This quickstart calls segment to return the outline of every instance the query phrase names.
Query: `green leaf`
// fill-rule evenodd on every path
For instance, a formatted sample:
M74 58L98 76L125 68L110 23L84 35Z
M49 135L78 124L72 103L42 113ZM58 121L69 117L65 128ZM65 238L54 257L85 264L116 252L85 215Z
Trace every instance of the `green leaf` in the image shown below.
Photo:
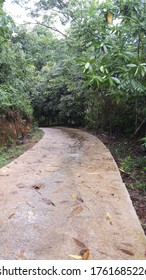
M141 73L142 77L144 77L146 73L146 70L143 68L141 68Z
M112 80L118 84L120 84L121 83L119 79L115 77L111 77Z
M137 65L135 64L127 64L128 67L133 68L137 67Z
M90 64L94 64L96 62L96 58L91 58L90 60Z
M136 76L139 70L139 68L138 66L135 72L134 76Z
M85 64L83 72L84 73L89 69L90 63L89 62Z
M100 70L103 74L105 71L104 66L101 66L100 69Z

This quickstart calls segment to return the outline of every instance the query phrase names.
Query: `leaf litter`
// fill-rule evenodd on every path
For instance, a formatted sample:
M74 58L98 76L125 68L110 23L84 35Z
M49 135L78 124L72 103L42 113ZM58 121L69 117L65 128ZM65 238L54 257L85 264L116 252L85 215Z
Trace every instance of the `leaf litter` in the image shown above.
M77 206L79 207L74 208L70 214L69 218L70 217L75 216L79 214L83 211L83 207L81 206Z
M21 250L17 258L19 260L27 260L27 258L25 254L25 251L23 250Z
M130 256L134 256L134 253L130 250L129 250L122 248L116 248L121 251L125 254L129 255Z
M75 238L73 238L74 241L76 245L80 248L80 252L79 255L70 255L71 258L78 260L87 260L89 257L89 250L85 244L79 240Z
M54 206L55 208L55 205L50 199L46 198L42 198L43 202L47 204L48 205Z
M111 225L113 225L112 218L110 214L108 212L106 215L106 220L110 222Z
M32 211L28 211L27 213L28 215L28 219L32 218L34 215L34 213Z
M84 203L84 201L79 194L77 197L77 201L78 200L82 203Z
M12 213L8 216L8 219L10 219L16 214L14 212Z

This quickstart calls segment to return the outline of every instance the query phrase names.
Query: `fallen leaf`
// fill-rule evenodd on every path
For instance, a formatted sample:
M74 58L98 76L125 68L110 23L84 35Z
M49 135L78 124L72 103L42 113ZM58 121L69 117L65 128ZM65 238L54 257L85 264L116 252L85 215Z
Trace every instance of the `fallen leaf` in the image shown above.
M20 183L20 184L15 185L19 188L25 188L26 186L25 185Z
M82 204L84 201L78 194L77 198Z
M125 249L119 248L117 249L128 255L133 256L134 256L134 253L132 251Z
M28 202L26 202L27 205L33 208L36 208Z
M31 187L36 190L40 189L40 186L35 185L33 186Z
M27 214L28 214L28 218L30 218L34 216L34 213L30 211L28 211Z
M27 260L27 258L24 253L26 252L23 250L21 250L17 258L19 260Z
M75 200L76 196L73 192L72 197L73 200L74 198Z
M8 219L11 219L15 214L16 213L11 213L8 217Z
M87 249L86 245L82 242L75 238L73 238L73 239L76 244L77 245L83 249Z
M55 207L55 205L50 199L46 198L42 198L43 202L47 204L47 205L51 205Z
M69 255L70 257L76 260L82 260L82 256L78 255Z
M42 183L39 183L32 185L32 188L36 190L38 190L45 187L46 186Z
M120 171L124 173L126 172L121 168L119 168Z
M132 174L123 170L125 169L120 168L119 169L122 173L126 173L126 174L130 175Z
M110 214L108 213L107 212L106 219L106 220L110 222L111 226L113 223L112 222L112 218Z
M82 257L82 260L87 260L89 257L89 249L84 249L86 250L82 250L80 253Z
M74 216L79 214L83 211L83 207L82 206L78 206L80 207L77 207L74 209L73 210L70 215L70 216Z

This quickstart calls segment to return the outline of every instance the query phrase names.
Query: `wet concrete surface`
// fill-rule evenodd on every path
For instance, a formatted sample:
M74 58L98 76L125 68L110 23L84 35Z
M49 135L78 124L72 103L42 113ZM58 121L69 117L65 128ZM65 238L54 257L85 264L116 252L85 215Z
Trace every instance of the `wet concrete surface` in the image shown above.
M89 250L89 259L146 259L146 239L137 216L133 207L127 191L123 183L116 165L110 153L104 145L95 137L85 132L76 129L60 128L44 128L45 135L42 140L37 143L34 147L6 166L0 169L0 259L6 260L13 259L47 260L52 259L58 260L71 259L70 255L79 255L81 250L82 242Z

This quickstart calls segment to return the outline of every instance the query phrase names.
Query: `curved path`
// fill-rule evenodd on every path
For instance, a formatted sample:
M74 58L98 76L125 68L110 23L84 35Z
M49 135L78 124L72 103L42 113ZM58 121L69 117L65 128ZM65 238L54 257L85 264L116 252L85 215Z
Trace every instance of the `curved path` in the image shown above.
M117 167L110 153L104 145L95 137L87 133L78 130L63 128L44 128L45 133L43 139L37 143L34 147L6 166L0 169L0 259L71 259L71 255L79 255L82 247L88 248L90 252L89 259L145 259L146 249L146 239L126 189L122 181Z

